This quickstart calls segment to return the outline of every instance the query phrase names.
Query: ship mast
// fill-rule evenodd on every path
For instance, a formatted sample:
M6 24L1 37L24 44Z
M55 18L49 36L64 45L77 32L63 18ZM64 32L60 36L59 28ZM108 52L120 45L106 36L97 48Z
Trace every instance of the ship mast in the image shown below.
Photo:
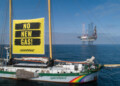
M11 38L11 28L12 30L11 25L12 27L11 18L11 14L12 16L11 10L12 6L11 8L11 0L9 0L9 32L10 30L9 35L9 49L10 47L9 54L9 59L13 58L12 57L12 52L11 45L12 47Z
M52 41L51 28L51 10L50 6L51 8L50 4L50 0L48 0L48 11L49 23L49 46L50 56L50 60L52 60Z

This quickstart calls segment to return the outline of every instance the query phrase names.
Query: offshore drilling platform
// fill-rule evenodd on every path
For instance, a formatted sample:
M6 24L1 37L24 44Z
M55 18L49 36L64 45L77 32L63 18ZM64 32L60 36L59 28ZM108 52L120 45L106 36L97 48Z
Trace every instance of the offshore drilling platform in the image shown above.
M82 44L85 44L85 42L88 42L88 44L93 44L93 42L97 39L97 35L96 26L93 26L93 23L91 23L88 25L88 29L86 31L85 28L85 24L83 24L82 35L78 37L82 42Z

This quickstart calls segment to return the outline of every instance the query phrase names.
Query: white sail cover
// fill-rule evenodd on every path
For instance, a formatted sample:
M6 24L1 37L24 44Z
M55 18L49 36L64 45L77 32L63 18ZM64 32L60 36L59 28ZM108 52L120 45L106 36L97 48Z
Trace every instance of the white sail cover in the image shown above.
M44 63L47 63L48 62L48 58L40 57L25 57L21 58L14 58L15 60L26 61L40 61Z

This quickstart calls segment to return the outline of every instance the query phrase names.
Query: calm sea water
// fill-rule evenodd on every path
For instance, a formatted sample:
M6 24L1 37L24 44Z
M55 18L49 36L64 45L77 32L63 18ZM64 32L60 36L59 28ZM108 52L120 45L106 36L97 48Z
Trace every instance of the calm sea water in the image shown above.
M95 56L96 58L96 62L98 62L100 64L120 64L120 45L53 45L53 58L55 58L63 60L75 61L79 61L86 60L86 59L92 57L90 56ZM105 68L100 71L99 70L98 79L96 82L80 85L81 86L120 86L120 68ZM79 86L77 85L64 84L48 83L41 82L33 81L35 82L31 81L28 81L14 80L0 78L0 86ZM48 45L46 45L46 55L43 55L47 57L49 56L49 54ZM5 50L1 51L2 49L0 51L1 52L1 56L4 58L6 56L5 54ZM20 57L20 55L13 55L13 57ZM26 55L21 55L24 56ZM1 47L3 47L2 45ZM38 54L37 56L39 56Z

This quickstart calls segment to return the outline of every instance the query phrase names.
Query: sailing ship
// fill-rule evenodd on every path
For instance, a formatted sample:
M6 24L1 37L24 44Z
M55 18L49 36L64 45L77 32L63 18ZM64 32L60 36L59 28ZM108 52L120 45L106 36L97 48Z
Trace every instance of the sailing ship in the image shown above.
M68 61L64 61L57 59L53 59L52 57L52 53L51 26L50 1L51 0L48 0L48 7L49 25L49 51L50 55L49 58L45 57L28 57L14 58L13 59L12 54L44 54L44 18L33 19L25 20L13 20L13 27L12 29L11 22L12 22L11 15L11 0L9 0L9 20L10 20L9 24L10 31L9 56L7 53L7 59L3 59L0 66L0 77L4 78L19 79L24 79L38 81L50 82L67 83L85 83L97 80L97 74L100 69L101 69L101 65L94 63L95 57L93 56L85 61L75 62ZM17 60L18 61L22 61L35 62L34 64L28 63L18 63L14 62ZM9 49L7 48L6 48L7 50Z

